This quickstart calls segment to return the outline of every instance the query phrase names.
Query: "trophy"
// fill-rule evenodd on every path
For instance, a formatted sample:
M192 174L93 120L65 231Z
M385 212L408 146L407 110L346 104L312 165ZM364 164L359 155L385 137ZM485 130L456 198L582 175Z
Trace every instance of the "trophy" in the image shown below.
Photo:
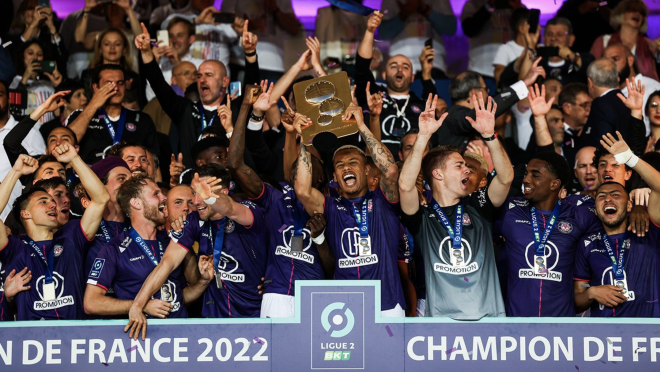
M295 84L293 88L294 92L297 111L311 119L313 124L302 128L302 143L308 146L312 145L314 138L320 134L319 139L327 139L331 140L353 134L358 131L356 121L342 121L343 114L352 101L351 93L347 73L342 71L334 74L305 81Z

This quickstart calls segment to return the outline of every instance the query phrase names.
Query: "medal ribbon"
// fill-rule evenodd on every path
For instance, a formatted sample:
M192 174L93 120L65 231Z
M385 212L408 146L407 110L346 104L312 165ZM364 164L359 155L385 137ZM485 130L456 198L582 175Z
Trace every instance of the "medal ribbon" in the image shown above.
M220 222L216 233L215 238L213 238L212 229L214 221L209 221L209 236L211 237L213 244L213 254L215 269L218 270L219 261L221 256L222 249L224 240L224 235L227 219L225 216Z
M31 238L27 237L26 243L31 246L46 267L45 279L45 283L49 284L53 282L54 262L54 249L47 249L44 245L44 253Z
M452 247L455 249L461 249L462 229L463 224L462 222L463 208L463 203L461 200L456 206L455 213L455 217L454 230L452 227L448 219L442 210L442 209L435 200L432 200L432 206L435 213L438 218L447 231L452 241Z
M374 12L374 9L369 8L353 0L328 0L328 2L337 7L344 10L364 16L368 16Z
M293 198L286 200L291 207L293 215L294 225L294 230L293 237L303 237L303 230L306 222L304 219L302 211L298 207L295 199Z
M369 190L365 196L362 202L359 213L355 206L355 203L350 202L348 199L342 198L342 202L346 205L350 207L353 213L354 218L358 226L361 239L365 239L369 237L369 233L368 228L369 224L368 219L368 205L373 196L373 192Z
M127 114L127 110L122 107L120 117L117 123L117 128L116 133L111 121L110 120L105 110L102 108L99 109L99 117L103 119L111 137L113 141L113 146L121 141L122 136L125 125Z
M216 118L217 114L218 113L214 113L208 124L206 122L204 108L202 103L200 101L199 103L199 110L202 122L202 130L203 130L212 125L215 118Z
M147 256L150 261L156 266L158 265L163 256L164 252L160 241L158 241L159 257L157 259L151 249L147 245L143 238L139 235L135 229L131 228L129 231L129 235L133 240L143 251Z
M629 234L625 233L619 252L618 259L614 251L609 237L605 233L603 237L603 242L606 248L608 254L612 263L612 269L616 280L624 280L623 269L625 261L625 256L630 245Z
M541 236L540 228L538 222L538 218L535 207L531 207L530 212L530 218L534 236L534 241L536 248L536 256L544 256L545 246L558 217L561 211L561 200L559 200L552 211L551 216L547 225Z

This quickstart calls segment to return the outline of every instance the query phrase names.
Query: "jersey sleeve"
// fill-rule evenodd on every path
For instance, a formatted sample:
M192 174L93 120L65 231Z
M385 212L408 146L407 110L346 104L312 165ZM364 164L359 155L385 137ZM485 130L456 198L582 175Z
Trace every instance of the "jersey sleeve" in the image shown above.
M576 209L577 218L583 230L582 233L584 235L592 233L598 230L602 227L602 223L595 213L595 204L593 199L588 196L583 196L578 202L582 202Z
M260 195L256 198L250 199L260 206L266 208L270 208L273 204L274 193L278 191L272 186L262 181L262 191Z
M20 259L21 255L17 253L19 253L21 249L30 249L28 246L22 247L23 243L20 237L15 235L8 235L8 242L4 249L0 253L0 259L5 271L5 276L2 280L6 279L6 275L10 273L12 269L17 269L17 273L25 267L25 263L17 263Z
M588 236L583 236L578 243L574 266L574 280L581 281L590 281L591 275L591 270L588 263L588 246L596 243L590 240Z
M265 219L264 210L251 201L242 201L238 203L245 206L252 212L253 216L253 223L249 226L244 227L255 234L263 234L265 231Z
M422 206L420 206L417 212L412 215L408 215L404 213L401 214L401 221L403 225L407 228L411 235L416 236L419 232L422 223L423 213Z
M464 199L466 205L470 205L479 211L480 216L492 223L496 215L496 209L492 203L488 195L489 186L486 186L476 191L469 195Z
M493 234L495 237L502 236L503 234L504 223L507 217L508 212L510 208L508 208L509 203L511 203L512 198L507 198L497 214L497 218L495 220L493 224Z
M183 229L180 233L172 232L170 234L171 240L179 245L185 249L189 251L193 248L194 243L199 240L200 231L201 227L204 223L199 217L198 211L197 213L196 211L189 214L186 218L186 223Z
M84 250L88 249L92 245L88 243L94 239L89 240L83 229L81 224L81 220L77 219L75 220L71 220L58 230L57 235L61 236L66 237L67 241L72 242L77 250Z
M382 204L383 204L389 209L394 212L398 214L400 209L400 205L399 202L390 202L385 195L383 190L379 187L374 193L374 199L382 199Z
M87 284L99 286L107 291L112 287L117 271L118 255L117 253L118 249L114 243L108 243L102 248L93 263L92 268L88 274Z

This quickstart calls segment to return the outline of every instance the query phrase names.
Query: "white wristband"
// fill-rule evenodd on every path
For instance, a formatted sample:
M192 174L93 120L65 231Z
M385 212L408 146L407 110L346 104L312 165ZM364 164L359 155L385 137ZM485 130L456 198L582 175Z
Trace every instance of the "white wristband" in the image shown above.
M325 240L325 238L324 233L320 233L322 234L315 238L312 238L312 241L317 245L318 245L322 244Z
M233 138L232 137L233 132L228 132L230 133L226 133L226 137L229 139Z
M210 205L214 204L215 203L217 199L214 197L210 197L207 199L203 200L205 204Z
M625 151L625 152L614 155L615 159L616 160L618 165L625 164L632 168L636 165L639 160L639 157L638 157L629 149Z

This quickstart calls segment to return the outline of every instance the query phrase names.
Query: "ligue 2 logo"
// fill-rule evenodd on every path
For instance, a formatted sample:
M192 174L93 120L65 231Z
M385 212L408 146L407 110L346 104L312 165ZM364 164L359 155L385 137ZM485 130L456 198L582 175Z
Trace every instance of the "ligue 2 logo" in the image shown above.
M334 302L325 307L321 316L321 323L326 332L330 332L332 330L330 336L334 338L340 338L345 336L351 332L355 323L353 312L342 302ZM330 321L330 316L333 311L342 310L343 308L343 315L337 314L332 317L332 321ZM338 327L343 325L343 329ZM338 329L332 329L336 327Z

